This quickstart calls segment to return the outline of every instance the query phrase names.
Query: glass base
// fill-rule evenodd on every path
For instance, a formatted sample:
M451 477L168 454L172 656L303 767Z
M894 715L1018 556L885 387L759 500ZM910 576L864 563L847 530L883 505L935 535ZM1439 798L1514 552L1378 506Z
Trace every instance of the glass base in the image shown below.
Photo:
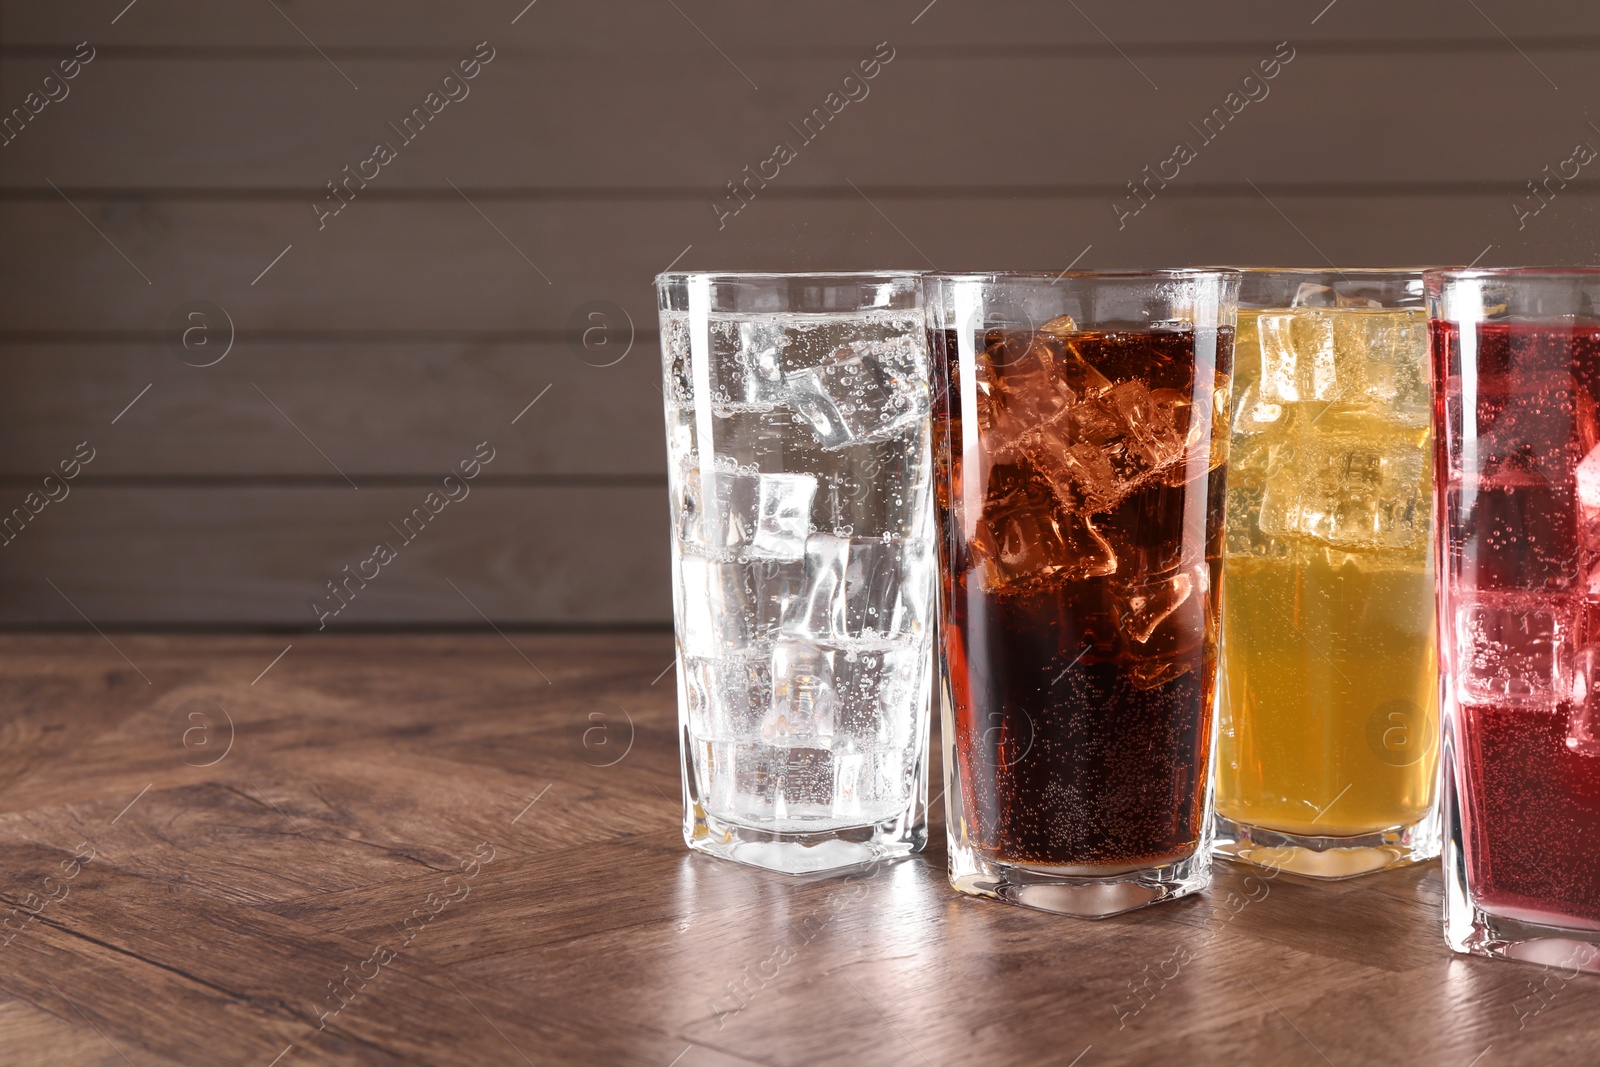
M1219 815L1215 817L1215 853L1222 858L1315 879L1338 880L1435 859L1440 853L1440 826L1436 811L1418 822L1355 836L1307 836L1239 823Z
M1600 930L1574 930L1525 922L1489 914L1469 905L1458 908L1455 899L1447 903L1446 940L1455 952L1517 961L1587 973L1600 974Z
M1580 919L1537 913L1516 917L1488 912L1475 902L1469 890L1456 785L1453 774L1447 770L1446 809L1449 815L1448 832L1443 847L1443 871L1445 887L1444 930L1447 944L1459 953L1516 961L1580 972L1600 974L1600 927Z
M958 859L953 850L949 882L958 892L995 899L1039 910L1081 918L1096 919L1113 916L1204 889L1210 882L1210 854L1202 847L1190 858L1160 866L1097 876L1086 873L1084 868L1066 868L1018 864L981 858L967 851Z
M927 841L925 813L919 804L914 809L895 819L872 825L814 832L772 831L726 821L695 808L686 813L684 838L690 849L783 874L798 875L830 873L915 854L923 849Z

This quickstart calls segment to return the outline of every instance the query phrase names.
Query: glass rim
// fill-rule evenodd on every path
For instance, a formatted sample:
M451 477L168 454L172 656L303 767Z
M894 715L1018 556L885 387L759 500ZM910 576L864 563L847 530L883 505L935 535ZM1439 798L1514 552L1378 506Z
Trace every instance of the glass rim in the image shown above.
M1328 276L1365 278L1370 277L1391 278L1401 276L1421 277L1429 271L1440 269L1426 266L1394 267L1349 267L1345 268L1290 266L1258 266L1230 268L1244 274L1298 276Z
M932 271L920 272L925 279L941 281L1058 280L1072 279L1151 280L1221 277L1240 274L1239 268L1225 267L1205 267L1199 268L1145 269L1070 271L970 271L966 272Z
M660 273L655 277L656 284L669 284L686 282L691 279L708 279L714 282L755 282L792 280L815 281L825 279L848 283L858 283L876 281L892 281L919 277L929 272L911 269L905 270L785 272L777 271L669 271Z
M1600 267L1564 266L1521 266L1515 267L1459 268L1429 268L1424 271L1425 277L1446 280L1511 279L1526 279L1531 280L1573 278L1591 279L1600 278Z

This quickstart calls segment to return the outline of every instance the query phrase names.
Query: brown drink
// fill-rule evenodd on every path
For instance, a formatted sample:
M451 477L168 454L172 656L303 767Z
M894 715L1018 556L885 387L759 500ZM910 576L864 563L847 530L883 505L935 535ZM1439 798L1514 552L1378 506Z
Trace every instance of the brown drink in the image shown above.
M935 331L932 348L949 370L937 417L944 561L942 573L953 742L966 840L981 859L1063 874L1102 876L1174 863L1195 855L1205 831L1225 492L1226 414L1233 327L1198 327L1182 322L1125 330L1079 330L1064 316L1035 330L985 330L976 337L973 372L962 378L955 330ZM978 423L976 435L962 423L963 412Z

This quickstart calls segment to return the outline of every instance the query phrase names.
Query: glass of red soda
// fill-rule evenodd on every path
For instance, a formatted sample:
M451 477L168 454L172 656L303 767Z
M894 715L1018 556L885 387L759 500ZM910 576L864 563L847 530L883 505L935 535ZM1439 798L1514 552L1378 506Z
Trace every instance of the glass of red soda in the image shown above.
M1438 586L1446 765L1446 936L1454 950L1600 972L1600 667L1600 271L1517 269L1428 272L1427 278L1434 385Z

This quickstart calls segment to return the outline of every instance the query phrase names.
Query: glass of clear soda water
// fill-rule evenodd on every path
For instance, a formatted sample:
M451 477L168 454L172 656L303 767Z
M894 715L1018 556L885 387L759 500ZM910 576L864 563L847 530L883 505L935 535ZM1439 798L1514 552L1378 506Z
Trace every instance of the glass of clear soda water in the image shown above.
M927 752L933 669L935 551L931 497L929 361L919 275L903 272L836 275L667 273L657 277L669 470L685 840L692 849L786 873L825 872L917 852L926 842Z

